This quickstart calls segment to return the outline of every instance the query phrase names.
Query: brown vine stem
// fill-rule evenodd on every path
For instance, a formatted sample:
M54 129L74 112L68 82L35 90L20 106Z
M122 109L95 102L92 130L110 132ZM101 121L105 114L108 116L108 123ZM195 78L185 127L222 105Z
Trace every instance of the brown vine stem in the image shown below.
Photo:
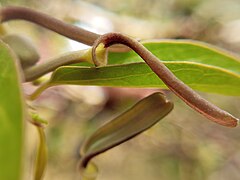
M87 45L92 46L95 40L100 37L100 35L86 30L76 26L69 24L45 14L29 8L23 7L12 6L8 6L0 9L0 23L12 20L17 20L17 19L21 20L26 20L44 27L64 36L76 41L83 43ZM110 51L117 52L124 52L129 51L129 48L122 46L115 46L110 49Z
M146 63L153 71L169 88L171 90L187 104L198 112L214 122L224 126L230 127L234 127L238 125L239 120L227 112L217 107L203 98L180 80L176 76L156 57L141 44L137 41L129 37L119 33L108 33L103 35L96 40L93 46L92 54L95 65L99 66L98 60L96 54L96 49L100 44L106 48L110 47L111 45L118 44L123 44L129 47L135 51Z

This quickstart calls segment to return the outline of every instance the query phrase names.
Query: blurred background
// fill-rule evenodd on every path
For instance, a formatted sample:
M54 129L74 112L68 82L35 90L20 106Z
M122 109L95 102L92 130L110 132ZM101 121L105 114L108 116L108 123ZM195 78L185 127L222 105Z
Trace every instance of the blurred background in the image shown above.
M151 129L131 140L117 147L110 150L94 159L100 170L98 180L160 180L223 180L227 179L234 180L240 180L240 138L239 127L234 129L222 127L213 123L192 110L168 91L168 96L175 104L174 110L165 118ZM60 0L56 1L42 0L1 0L1 5L20 5L30 7L46 13L70 23L74 24L95 32L102 33L113 31L121 32L142 39L162 38L181 39L194 39L210 43L237 53L240 53L240 0L147 0ZM78 175L76 168L79 157L79 149L84 138L103 123L110 120L142 98L159 89L135 89L79 86L64 86L49 88L40 98L33 103L42 117L50 123L45 127L49 151L49 159L48 166L45 176L45 180L68 180L77 179ZM14 21L7 24L10 33L17 33L28 36L34 43L41 54L41 61L68 51L81 49L87 47L40 27L24 21ZM26 179L32 179L34 152L38 140L34 127L28 123L26 137L26 164L25 171ZM240 117L240 98L211 94L200 94L220 107L230 112L237 117ZM24 84L25 93L29 93L35 88L30 84Z

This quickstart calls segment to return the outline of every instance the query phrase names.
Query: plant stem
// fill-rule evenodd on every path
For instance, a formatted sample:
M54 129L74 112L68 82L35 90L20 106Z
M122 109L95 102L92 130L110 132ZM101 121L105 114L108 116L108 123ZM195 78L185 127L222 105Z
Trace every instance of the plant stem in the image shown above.
M75 63L77 63L85 61L92 63L91 60L88 55L90 53L91 49L87 49L89 50L83 50L71 52L54 58L52 58L41 64L32 66L26 69L24 69L25 81L32 81L40 77L45 74L50 72L63 65L67 65Z
M39 180L43 179L44 173L46 169L48 156L47 151L46 137L45 136L44 128L40 126L36 126L39 136L39 143L37 152L36 156L35 165L34 180Z
M86 30L81 28L64 22L52 17L48 15L34 10L29 8L13 6L8 6L10 7L5 7L0 9L0 23L3 22L7 22L5 21L20 19L29 21L35 23L53 31L59 34L81 43L91 46L94 42L98 37L99 39L100 35ZM116 46L112 48L111 47L110 51L119 52L124 52L129 51L129 48L122 46Z
M188 105L204 116L213 121L221 125L229 127L233 127L237 126L239 120L227 112L217 107L203 98L180 80L155 56L149 51L141 44L137 41L129 37L119 33L108 33L103 35L96 40L93 46L92 54L93 58L93 61L98 67L99 63L96 54L96 49L99 45L103 45L106 49L107 48L112 45L117 44L123 44L129 47L135 51L146 63L153 71L169 88L171 90Z
M38 87L32 94L26 96L26 100L27 99L31 101L35 100L43 91L49 87L50 87L49 81L46 82Z

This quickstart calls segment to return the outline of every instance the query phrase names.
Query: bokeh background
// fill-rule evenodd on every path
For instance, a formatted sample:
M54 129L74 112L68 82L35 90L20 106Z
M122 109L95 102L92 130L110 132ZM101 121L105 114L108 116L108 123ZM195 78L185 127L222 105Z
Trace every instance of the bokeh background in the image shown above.
M222 127L209 121L191 109L171 93L167 92L169 98L175 102L175 108L170 114L151 129L131 140L117 147L110 150L94 159L99 168L98 180L162 180L240 180L240 131L239 127L233 129ZM240 53L240 0L234 0L114 0L60 0L56 1L42 0L1 0L2 6L9 5L20 5L30 7L49 14L55 17L99 33L104 33L112 31L118 31L141 39L164 38L180 39L184 38L198 40L210 43L237 53ZM70 180L79 178L76 168L79 157L79 149L84 138L103 123L110 120L139 100L158 89L129 89L100 87L68 86L64 85L48 89L38 100L33 102L41 116L49 122L45 129L49 151L49 159L48 166L45 176L45 180ZM28 36L35 44L41 55L41 61L68 51L87 47L75 42L40 27L24 21L14 21L7 24L9 33L17 33ZM26 160L25 175L26 179L32 179L33 162L38 139L34 127L27 122L26 135ZM240 98L212 94L200 93L207 99L240 118ZM30 84L24 84L25 93L29 93L35 88Z

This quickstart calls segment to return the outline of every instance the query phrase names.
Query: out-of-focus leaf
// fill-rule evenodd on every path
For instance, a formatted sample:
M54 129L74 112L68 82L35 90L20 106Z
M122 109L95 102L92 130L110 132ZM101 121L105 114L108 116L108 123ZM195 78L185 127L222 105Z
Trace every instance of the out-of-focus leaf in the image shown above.
M107 123L97 130L86 140L81 149L82 158L80 162L80 169L86 167L90 159L99 154L113 147L130 139L140 133L144 131L152 126L168 114L173 108L173 104L167 100L163 94L158 92L151 95L147 97L140 101L131 108L113 120Z
M37 154L36 159L35 165L35 169L34 180L40 180L42 179L46 168L47 160L47 148L45 135L43 127L39 126L36 126L37 130L38 130L39 138L39 142Z
M236 96L240 96L240 63L239 58L228 52L206 44L194 41L188 41L171 40L167 41L146 42L142 44L158 57L176 76L193 89L205 92ZM88 85L123 87L153 87L166 88L162 81L158 78L136 53L129 51L131 52L119 53L110 53L109 56L109 66L97 68L90 68L78 66L71 66L61 67L54 71L49 82L39 89L37 91L33 96L37 95L47 88L51 86L63 84Z
M14 51L14 52L18 57L23 68L29 67L37 63L40 58L40 57L36 49L29 39L27 39L27 37L21 35L13 34L9 34L2 37L3 42L4 42L10 46Z
M15 56L8 47L4 43L0 41L0 180L20 180L23 168L22 158L23 152L23 128L24 108L23 103L22 92L20 86L20 80L18 70L17 61Z

